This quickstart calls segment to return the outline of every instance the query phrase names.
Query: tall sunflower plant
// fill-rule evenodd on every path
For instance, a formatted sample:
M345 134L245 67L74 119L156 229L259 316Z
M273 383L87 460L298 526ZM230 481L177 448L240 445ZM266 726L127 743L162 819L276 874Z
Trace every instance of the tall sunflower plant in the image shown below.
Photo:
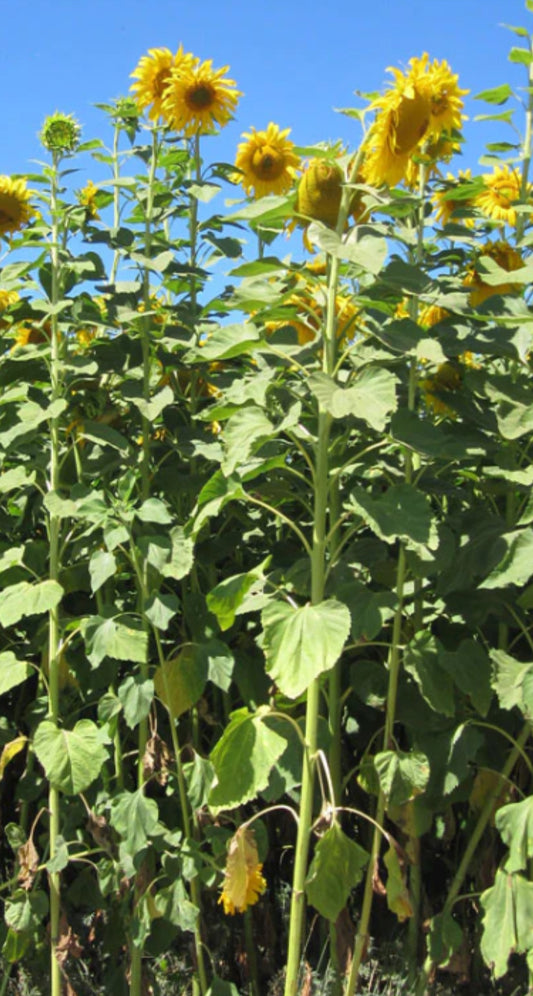
M49 991L140 993L163 982L197 994L264 991L271 983L293 996L320 976L325 923L329 931L328 985L347 996L360 989L372 948L403 932L406 970L421 996L438 970L470 972L461 953L477 943L488 970L503 977L512 951L532 957L527 921L529 878L531 525L529 252L531 105L526 106L523 142L513 161L499 159L478 176L448 169L461 144L465 92L447 61L415 56L369 104L360 147L296 147L286 123L265 122L244 132L232 165L206 164L204 135L215 136L237 112L239 93L228 69L179 49L149 49L132 73L131 95L104 106L112 125L112 147L92 144L96 178L69 198L62 181L63 161L80 154L80 128L73 115L52 114L41 131L48 159L40 179L0 177L0 233L12 253L0 272L2 334L0 434L2 701L0 773L3 811L4 988L46 978ZM303 235L301 258L276 257L279 233L289 223ZM226 259L229 284L210 301L207 283L212 265ZM479 95L498 108L513 97L510 86ZM249 230L258 237L257 259L242 258ZM530 65L529 49L511 49L512 61ZM229 195L229 211L220 208L221 186Z

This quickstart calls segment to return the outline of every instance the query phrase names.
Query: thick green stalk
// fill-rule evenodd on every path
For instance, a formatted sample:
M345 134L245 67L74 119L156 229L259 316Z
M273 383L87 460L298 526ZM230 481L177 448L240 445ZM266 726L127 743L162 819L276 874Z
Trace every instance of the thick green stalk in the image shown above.
M50 207L52 224L50 253L51 275L51 303L53 307L51 319L51 359L50 364L51 398L52 404L60 398L62 389L59 333L57 312L54 307L60 300L60 263L58 250L60 234L58 195L58 177L59 155L54 152L51 176L51 188ZM48 875L50 898L50 980L51 996L61 996L61 974L57 951L60 929L60 872L53 872ZM49 699L48 712L51 719L56 725L59 721L59 678L60 632L59 607L55 606L49 613ZM60 570L60 518L50 514L48 523L49 541L49 579L58 583ZM60 453L59 420L57 416L50 420L50 445L49 492L56 492L59 487L59 469ZM54 858L57 848L57 840L60 830L60 800L58 790L50 785L48 797L50 828L50 859Z
M119 144L120 126L119 122L115 122L113 142L113 152L112 156L113 164L113 179L115 182L113 189L113 226L117 231L120 221L120 190L118 183L120 176L119 151ZM110 282L114 283L116 279L120 257L120 253L117 247L114 253L110 277Z
M151 355L150 328L151 320L148 314L150 307L150 274L147 267L143 272L143 295L144 313L141 320L141 332L140 337L142 353L143 383L143 400L148 403L150 398ZM145 238L144 253L149 257L151 247L154 192L158 150L158 138L156 129L153 129L152 148L147 183L147 196L145 212ZM151 482L151 454L150 421L142 414L141 501L149 499ZM143 949L131 944L130 949L130 996L142 996L142 961ZM144 718L139 724L138 739L137 784L140 789L144 783L144 757L148 735L148 719ZM144 629L148 632L151 627L145 613L148 588L148 563L142 566L142 582L139 588L138 601ZM140 666L141 679L148 679L148 662L143 662Z
M528 94L528 99L525 118L525 129L522 150L522 170L520 199L524 206L528 201L529 173L531 162L531 148L533 129L533 61L528 66L528 86L526 90ZM517 215L516 234L516 241L519 246L524 234L526 223L529 218L529 213L521 212ZM531 53L533 53L533 35L529 40Z

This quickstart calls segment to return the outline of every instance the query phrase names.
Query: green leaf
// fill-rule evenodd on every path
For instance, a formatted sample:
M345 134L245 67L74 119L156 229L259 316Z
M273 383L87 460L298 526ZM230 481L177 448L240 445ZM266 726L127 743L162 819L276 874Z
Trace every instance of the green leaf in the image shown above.
M215 773L213 766L210 761L193 752L193 761L183 764L183 770L187 785L187 792L191 805L194 810L200 809L208 803L209 792L213 784Z
M334 380L324 373L313 374L309 379L311 389L319 401L321 408L337 419L344 419L351 415L366 422L377 431L381 432L385 429L388 414L397 408L396 390L397 379L391 372L379 367L368 366L363 368L352 385L347 388L340 387Z
M323 835L318 842L305 884L307 898L320 914L334 923L346 903L352 889L358 885L369 859L369 854L354 841L347 836L335 822Z
M480 947L482 955L487 965L492 968L495 978L501 978L506 972L510 955L515 952L524 953L533 948L533 884L520 875L507 873L498 868L494 885L482 894L480 900L484 913L482 920L483 930Z
M250 322L240 325L229 325L220 327L210 334L209 339L200 346L190 350L185 357L185 361L196 362L210 362L214 360L227 359L251 352L261 342L259 332Z
M513 96L513 91L509 84L506 83L500 86L492 88L481 92L473 97L475 99L499 105L504 104L509 98Z
M56 839L55 848L55 853L54 858L49 860L46 864L47 871L52 873L61 871L68 866L70 858L67 844L63 837L59 835Z
M17 889L5 903L4 918L8 927L15 931L20 932L37 928L48 912L49 906L46 894L39 890L28 892L23 889Z
M133 676L129 675L118 688L118 697L123 708L127 725L132 729L148 716L152 704L154 693L154 682L150 679L144 679L139 675Z
M234 655L228 646L220 640L213 639L204 644L200 644L196 646L196 652L200 659L204 659L207 661L208 673L208 679L219 688L224 691L228 691L230 687L235 663Z
M116 569L116 561L113 553L98 549L91 556L89 563L89 571L91 579L91 589L94 594L110 577L114 576Z
M208 672L208 665L206 657L198 653L196 644L188 644L182 649L177 657L166 661L157 668L154 677L155 690L159 698L169 711L173 718L179 717L198 701L204 690Z
M396 595L389 591L374 591L356 579L345 584L335 585L334 589L340 600L348 606L351 614L351 634L354 641L364 636L368 641L375 639L389 619L393 616L398 603Z
M14 654L10 651L5 651L0 654L0 695L4 694L11 689L23 683L34 671L27 662L18 661Z
M239 996L239 992L235 985L216 976L214 976L206 996Z
M425 754L415 751L406 752L389 750L376 754L373 759L382 790L388 802L392 805L401 805L413 799L424 792L428 782L430 773L429 761Z
M533 60L533 56L530 49L512 47L507 58L512 62L529 66Z
M509 853L505 863L505 871L510 873L527 869L529 860L533 855L533 797L529 797L518 803L513 803L500 807L495 814L495 820L496 826L503 840L509 848Z
M229 477L235 471L238 466L243 464L251 453L257 448L256 444L270 438L274 432L274 426L258 406L246 406L230 417L225 425L223 438L224 456L221 466L224 474Z
M176 580L180 580L189 574L194 562L194 542L190 537L186 536L182 526L176 526L170 531L171 547L170 557L167 563L163 567L161 572L164 578L170 577Z
M138 663L144 663L147 657L148 643L148 635L136 624L127 625L114 618L106 619L100 616L94 616L87 620L84 629L84 637L87 648L87 655L93 667L97 667L107 655L114 659Z
M351 618L348 608L340 602L330 599L315 605L310 604L296 609L284 602L273 601L262 610L263 635L263 650L265 654L268 674L278 685L282 693L291 699L296 698L305 691L316 677L332 668L340 656L350 631Z
M209 806L215 815L222 810L231 809L244 804L257 796L267 786L271 770L286 748L287 740L268 727L264 720L263 712L251 713L244 707L232 714L229 722L211 754L210 760L214 767L217 780L209 795Z
M505 552L499 562L481 584L480 588L490 589L506 587L511 584L522 586L533 574L533 528L528 527L503 534L498 541L498 548L505 546Z
M172 884L160 890L155 897L155 905L162 916L175 926L186 932L194 932L198 917L198 909L189 899L182 878L177 878Z
M431 529L432 521L430 505L425 495L409 484L397 484L388 488L384 494L375 499L361 488L357 487L352 490L348 504L349 508L359 514L367 525L382 539L390 543L397 538L411 539L417 543L428 543L431 538Z
M167 630L171 620L176 614L180 606L179 600L176 595L159 592L151 595L146 604L145 611L147 617L153 626L163 631Z
M264 578L264 572L270 563L270 555L264 561L251 571L228 578L216 585L206 596L206 603L208 608L216 617L221 629L226 630L233 625L237 610L244 600L248 592L256 582Z
M103 734L90 719L81 719L72 730L59 729L52 720L44 720L37 727L34 738L34 747L35 753L44 770L51 785L66 794L73 795L85 790L98 776L108 755L103 742Z
M155 800L146 798L142 788L134 792L123 792L112 800L111 805L110 823L122 839L126 853L134 857L145 847L151 834L155 831L158 821L158 808Z
M452 680L449 675L440 664L439 655L442 649L430 632L426 631L416 635L405 648L404 655L404 663L405 669L415 680L424 699L433 710L448 716L453 716L455 712L455 707Z
M431 918L428 939L428 953L433 963L437 966L445 967L449 962L451 958L460 948L463 942L463 932L451 914L443 912Z
M490 661L488 655L479 642L473 639L464 639L455 651L440 650L439 655L439 663L452 678L459 689L471 699L473 705L482 716L487 715L492 697L492 692L490 683L491 675Z
M333 230L320 223L313 222L308 229L308 237L311 242L318 244L323 251L339 259L353 263L364 271L375 275L379 274L382 269L388 254L388 247L385 237L374 234L370 234L361 236L355 229L352 237L342 238Z
M30 945L34 945L34 933L32 930L24 931L15 931L9 928L2 949L2 955L4 960L10 965L22 960L30 947Z
M172 518L164 502L156 498L147 498L135 512L136 516L143 522L157 523L165 525L172 523Z
M5 627L12 625L20 621L23 617L41 614L48 611L58 605L63 595L63 588L56 581L47 580L34 584L23 582L9 586L2 591L2 597L0 601L0 624Z
M492 649L489 654L494 665L494 671L492 679L492 686L496 692L501 706L505 709L510 709L517 706L527 718L533 717L533 663L523 662L517 660L502 650Z

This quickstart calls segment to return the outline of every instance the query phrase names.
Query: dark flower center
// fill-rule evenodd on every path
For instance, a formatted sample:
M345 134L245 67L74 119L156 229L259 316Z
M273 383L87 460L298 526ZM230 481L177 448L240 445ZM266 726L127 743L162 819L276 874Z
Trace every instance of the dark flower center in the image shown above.
M203 110L210 107L214 99L214 92L211 84L199 83L188 89L186 97L190 106L197 110Z

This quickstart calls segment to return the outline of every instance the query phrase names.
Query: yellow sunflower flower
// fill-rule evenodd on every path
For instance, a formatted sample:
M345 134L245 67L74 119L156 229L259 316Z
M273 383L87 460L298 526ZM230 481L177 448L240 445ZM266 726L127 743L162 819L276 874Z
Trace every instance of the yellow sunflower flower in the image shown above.
M98 193L98 188L91 179L88 181L84 188L78 193L80 204L86 209L86 217L96 220L100 219L96 202L96 197Z
M169 125L175 130L187 136L211 133L216 130L216 126L223 127L232 117L241 93L237 89L234 81L224 77L230 67L226 66L219 69L213 69L211 59L201 63L197 60L192 64L185 64L172 69L162 97L163 113Z
M136 80L130 88L134 94L137 105L141 111L148 110L148 118L156 123L165 118L162 102L166 89L170 81L172 71L185 69L193 67L199 61L192 54L183 52L181 44L175 55L167 48L157 48L149 49L147 55L142 56L136 68L130 76Z
M460 130L464 116L462 112L464 104L462 97L467 94L470 90L458 88L458 75L452 73L450 66L445 60L439 61L435 59L430 64L428 54L424 53L421 59L412 59L410 63L415 70L415 64L420 87L424 90L430 102L430 121L428 131L428 138L438 139L443 133L451 135L453 131Z
M505 223L511 226L516 226L516 216L515 203L520 200L521 186L521 176L518 168L511 169L505 164L501 166L496 165L492 174L483 174L484 189L475 199L476 206L488 217L496 221Z
M4 175L0 177L0 235L10 235L22 229L31 219L35 213L29 202L31 192L27 190L26 181L22 179L13 179Z
M225 914L233 915L237 912L244 912L250 906L256 903L266 887L266 882L262 874L262 865L258 859L258 853L253 831L247 828L239 828L228 844L226 864L223 887L219 900L223 905Z
M486 283L483 279L483 275L473 266L468 271L464 281L464 285L472 288L468 299L472 307L477 307L492 296L518 292L522 289L522 284L507 282L497 285ZM510 273L514 270L520 269L524 264L522 257L518 251L504 240L487 243L482 247L481 254L494 260L501 269Z
M235 164L242 174L235 174L234 180L241 183L246 193L249 194L253 191L256 198L271 194L285 194L293 184L295 175L300 166L300 158L293 151L294 143L287 139L291 129L280 130L278 125L271 122L265 131L258 131L252 127L250 133L243 133L243 137L248 141L239 144L236 157Z
M15 304L20 300L18 292L14 291L10 291L5 289L0 289L0 312L5 311L9 307L14 304Z
M424 399L427 407L435 414L441 414L455 417L455 411L443 400L438 396L440 392L454 392L460 389L462 382L462 374L460 365L451 361L446 361L439 365L434 375L423 380L421 384L424 394Z
M406 177L412 155L421 147L423 142L431 140L435 151L436 144L443 134L448 134L459 127L462 119L461 110L463 106L462 95L467 92L458 88L457 79L446 62L439 63L436 59L430 65L428 53L424 53L422 57L409 60L409 71L405 73L393 67L388 67L394 76L394 86L374 101L370 108L378 112L368 135L368 151L363 164L362 173L366 182L374 186L388 185L394 186ZM440 148L446 159L450 150Z
M418 324L425 328L430 328L447 318L450 313L445 309L437 305L427 305L421 308L418 318Z
M475 207L476 198L470 197L454 196L455 191L459 192L462 188L466 190L465 185L471 181L471 170L467 169L459 172L457 177L450 173L446 174L446 182L442 189L435 191L431 199L435 207L435 222L445 225L452 219L470 228L474 227L475 219L470 217L452 218L456 212Z

